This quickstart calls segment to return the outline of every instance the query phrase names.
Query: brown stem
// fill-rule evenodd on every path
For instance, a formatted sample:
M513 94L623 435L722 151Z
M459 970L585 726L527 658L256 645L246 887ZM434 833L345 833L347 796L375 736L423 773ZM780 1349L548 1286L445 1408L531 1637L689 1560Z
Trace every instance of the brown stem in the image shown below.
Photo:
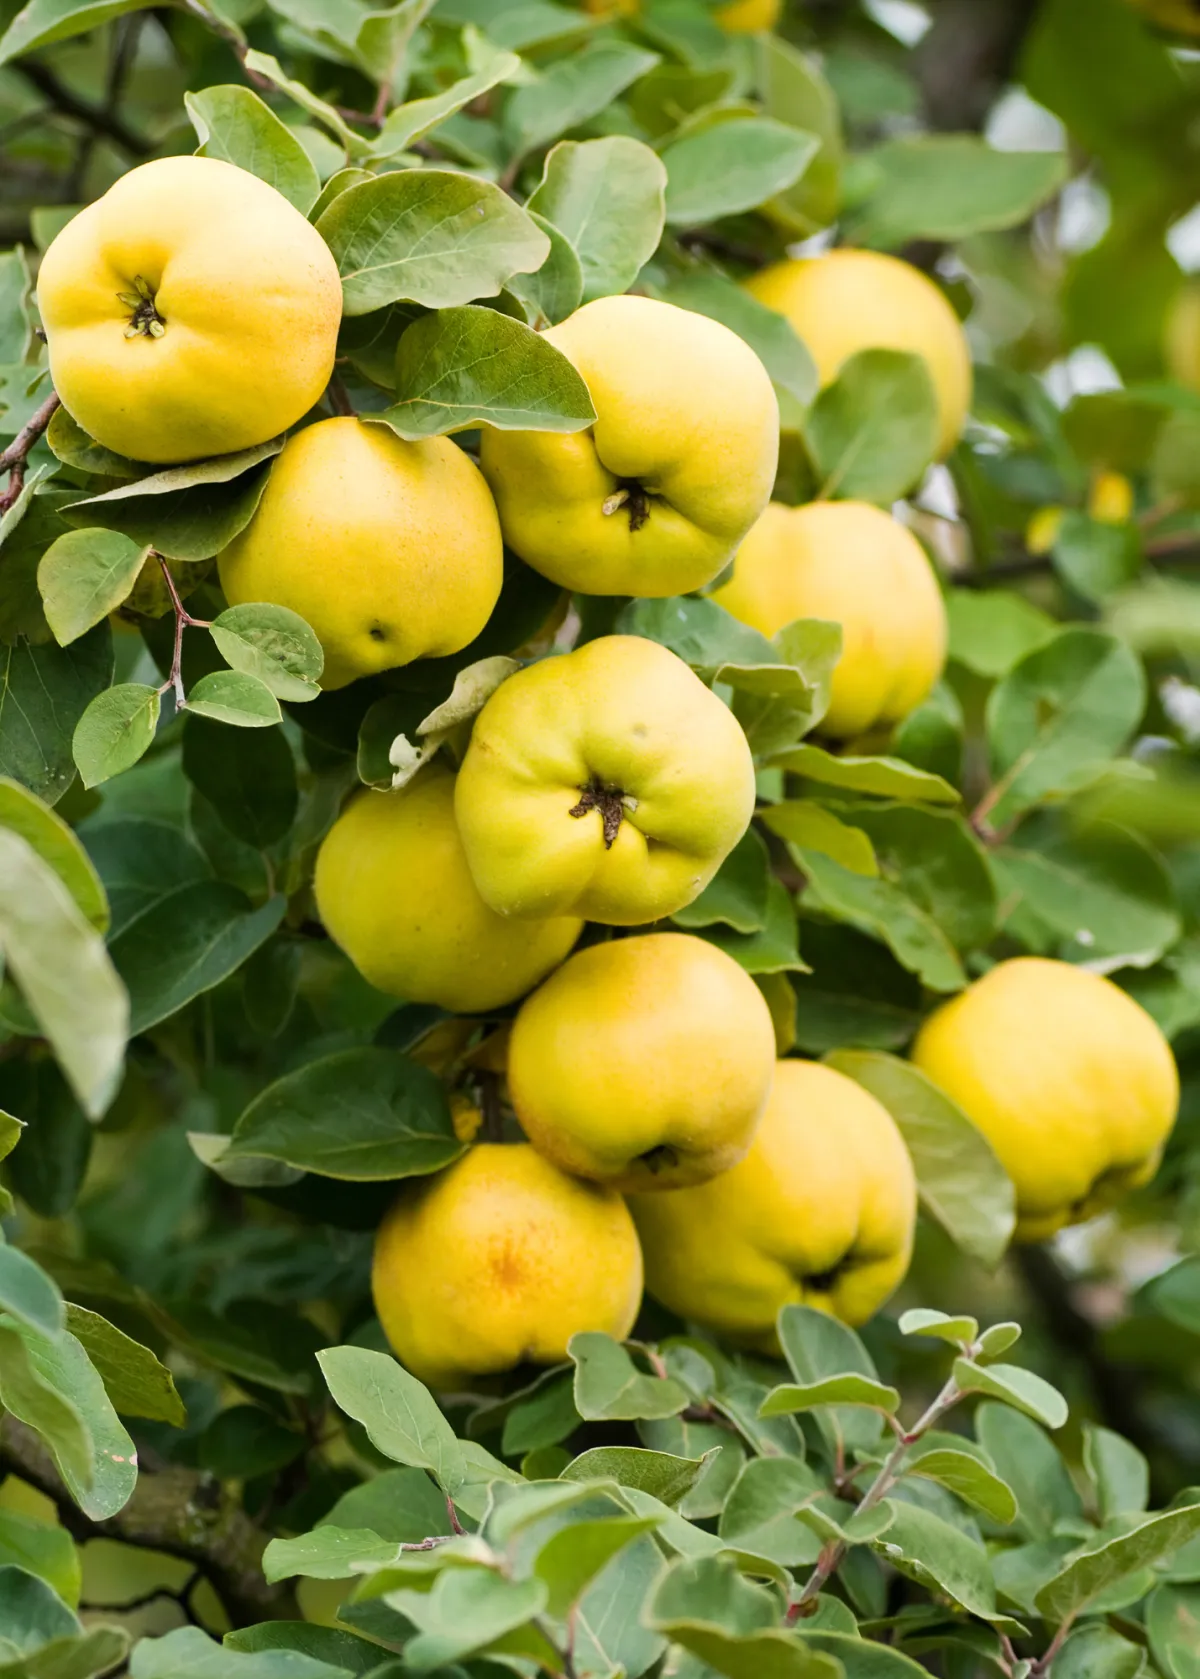
M464 1534L465 1530L462 1526L457 1514L455 1506L451 1497L447 1495L445 1500L449 1522L453 1532L457 1536Z
M922 1437L962 1396L954 1379L950 1379L911 1430L904 1431L895 1423L896 1443L858 1505L855 1514L873 1509L886 1496L899 1477L903 1460L910 1446ZM803 1617L845 1557L847 1546L843 1540L826 1543L798 1599L789 1607L788 1620L792 1622Z
M168 688L174 688L176 707L180 710L184 709L186 702L181 669L183 634L185 627L209 628L209 622L192 617L184 607L167 560L160 554L155 554L172 603L175 619L175 623L172 662L168 677L158 690L160 694L166 692Z
M0 515L8 511L17 501L23 488L28 457L33 447L45 431L53 415L60 405L60 398L53 392L45 400L7 448L0 455L0 473L9 472L9 488L0 495Z
M370 115L370 123L380 130L384 126L390 105L392 93L392 83L390 77L380 83L376 100Z
M116 1515L99 1521L88 1517L75 1505L37 1434L10 1415L0 1418L0 1469L30 1483L55 1503L63 1526L79 1542L101 1537L164 1553L191 1563L211 1584L235 1626L248 1626L264 1620L297 1619L299 1611L289 1585L267 1585L260 1562L269 1536L248 1519L239 1502L211 1477L172 1466L155 1473L142 1472L129 1502Z
M344 383L340 375L335 372L331 376L327 387L326 394L329 404L335 415L346 417L357 417Z

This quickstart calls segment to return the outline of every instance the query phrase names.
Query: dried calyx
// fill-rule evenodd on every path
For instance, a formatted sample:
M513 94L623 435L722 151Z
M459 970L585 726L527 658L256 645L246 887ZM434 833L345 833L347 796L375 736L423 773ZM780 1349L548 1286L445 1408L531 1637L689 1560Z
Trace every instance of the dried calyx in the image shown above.
M594 810L600 813L602 821L605 850L610 849L615 841L626 807L627 797L621 789L606 788L596 780L580 790L582 797L567 813L574 818L582 818Z
M121 292L117 294L120 302L131 311L129 323L125 332L127 339L142 336L161 338L166 331L166 322L156 309L155 294L147 281L140 275L136 275L133 282L135 290L131 292Z

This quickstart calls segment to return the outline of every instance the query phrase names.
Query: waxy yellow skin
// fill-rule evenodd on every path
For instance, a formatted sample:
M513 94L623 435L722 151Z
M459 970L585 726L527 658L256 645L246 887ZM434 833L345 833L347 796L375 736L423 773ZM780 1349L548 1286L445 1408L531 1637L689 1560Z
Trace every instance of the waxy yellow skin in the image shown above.
M295 424L319 400L332 373L342 300L339 273L330 249L303 216L272 186L243 170L216 159L187 156L158 159L131 170L65 226L45 253L37 281L54 387L73 418L105 447L140 461L174 463L231 453L265 442ZM152 294L162 333L127 336L134 310L118 293L137 299L139 277Z
M938 457L949 454L961 434L971 401L972 375L969 345L957 316L937 286L916 268L898 258L881 253L843 248L812 258L785 261L768 267L745 281L746 290L787 319L813 355L822 387L832 382L847 358L866 349L885 348L924 356L938 397L939 425Z
M465 647L482 630L499 596L504 552L495 508L485 482L468 456L446 437L404 442L385 426L336 417L310 426L291 437L276 461L253 519L219 556L220 579L229 604L270 601L299 613L318 635L326 657L321 687L335 690L360 677Z
M945 606L930 562L916 537L889 514L862 502L830 501L792 507L772 502L739 550L731 580L712 597L736 617L770 637L798 617L832 620L842 625L843 650L832 676L830 708L818 727L827 735L849 739L875 726L896 723L922 702L940 677L946 658L947 626Z
M545 659L509 677L478 714L456 787L455 811L468 863L482 898L501 915L543 917L570 914L615 925L639 925L673 913L695 898L745 831L754 812L754 765L744 734L729 709L671 651L642 637L598 637L570 654ZM610 817L620 817L611 845L606 843L604 814L596 807L578 812L590 786L611 790Z
M322 843L316 863L314 886L319 914L329 933L368 981L381 990L411 1002L432 1003L462 1015L485 1013L522 997L569 953L583 927L581 919L564 917L543 921L505 919L492 912L479 896L468 869L454 819L454 775L437 760L399 792L365 790L355 795Z
M526 1360L550 1365L565 1359L568 1340L577 1332L600 1331L622 1340L632 1329L642 1296L642 1258L632 1218L622 1198L612 1190L565 1175L527 1144L502 1145L475 1143L457 1163L430 1179L410 1181L379 1228L374 1249L372 1287L377 1314L396 1355L415 1376L440 1391L466 1388L475 1377L503 1372Z
M1149 1014L1109 980L1065 962L1024 956L1001 963L930 1017L921 1029L912 1052L912 1061L948 1094L986 1136L1017 1188L1017 1241L1041 1241L1062 1227L1087 1220L1153 1176L1178 1109L1178 1075L1169 1043Z
M910 1262L916 1214L916 1184L910 1157L893 1119L878 1101L845 1075L817 1063L787 1058L777 1064L771 1094L747 1156L722 1176L675 1194L635 1196L630 1203L643 1245L647 1290L672 1311L757 1350L776 1351L775 1324L779 1309L792 1302L816 1307L855 1325L867 1321L904 1278Z
M727 327L699 314L642 296L616 296L590 302L543 336L573 362L587 383L598 418L588 431L570 434L483 430L479 462L497 501L506 541L529 565L564 587L595 595L671 596L703 587L723 568L768 501L778 460L778 406L769 377L757 355ZM635 498L613 509L610 499L630 483L646 492L644 505Z
M590 946L572 956L521 1006L511 1035L508 1063L509 1090L520 1124L539 1151L567 1171L627 1191L670 1190L701 1182L735 1165L750 1145L771 1086L775 1061L775 1037L768 1006L754 983L732 958L707 941L683 933L651 933Z

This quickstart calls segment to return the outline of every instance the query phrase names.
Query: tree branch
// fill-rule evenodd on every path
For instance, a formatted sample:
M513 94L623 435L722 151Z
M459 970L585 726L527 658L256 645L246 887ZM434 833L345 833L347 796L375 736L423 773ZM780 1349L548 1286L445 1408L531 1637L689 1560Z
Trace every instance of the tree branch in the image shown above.
M934 11L934 23L914 53L914 63L931 126L943 131L980 130L997 95L1012 81L1025 37L1037 11L1037 0L940 0Z
M8 67L19 74L45 97L56 111L79 121L95 133L104 135L133 157L140 158L148 157L154 149L153 143L137 134L114 112L94 104L71 91L48 66L35 60L17 60Z
M191 1563L211 1584L235 1626L247 1626L264 1620L297 1619L300 1615L290 1585L269 1585L263 1576L261 1558L269 1537L250 1520L237 1501L214 1478L174 1466L155 1473L141 1472L130 1502L112 1518L91 1520L74 1504L38 1435L9 1414L0 1419L0 1471L14 1473L54 1501L63 1525L78 1542L102 1536L136 1547L159 1551Z
M23 487L28 456L36 443L45 431L60 404L58 394L51 392L13 441L0 455L0 475L9 472L9 485L7 490L0 494L0 515L16 504Z

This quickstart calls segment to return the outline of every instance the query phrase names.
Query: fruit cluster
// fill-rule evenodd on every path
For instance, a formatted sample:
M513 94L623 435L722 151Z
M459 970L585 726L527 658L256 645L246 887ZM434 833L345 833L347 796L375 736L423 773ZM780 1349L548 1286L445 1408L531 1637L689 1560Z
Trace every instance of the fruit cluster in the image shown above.
M571 615L485 700L461 753L434 758L395 791L358 791L321 844L313 889L326 930L376 988L486 1022L519 1002L514 1021L486 1039L526 1143L475 1142L453 1167L405 1189L377 1237L377 1311L396 1352L418 1375L443 1388L529 1360L555 1361L579 1330L629 1334L646 1286L667 1307L753 1348L771 1349L778 1308L799 1298L861 1323L902 1281L911 1255L917 1194L912 1162L888 1109L843 1073L789 1056L763 992L729 955L704 938L659 928L704 891L754 819L757 767L734 712L677 656L649 638L605 633L571 648ZM501 589L504 547L561 588L583 596L668 597L708 590L737 619L769 636L806 616L840 624L844 645L821 730L835 744L889 729L927 698L945 663L946 618L936 576L913 532L879 507L851 501L770 502L780 447L779 408L764 365L740 337L710 318L641 295L598 298L544 334L585 379L598 418L584 433L483 429L477 459L445 436L405 442L381 423L311 414L334 374L341 287L332 255L309 223L266 183L213 159L176 157L137 168L67 226L46 254L38 288L56 389L73 418L105 448L140 461L170 463L255 448L292 427L254 516L218 559L229 603L272 602L301 614L322 643L326 689L469 646L490 619ZM1016 1184L1021 1234L1036 1240L1152 1173L1178 1102L1171 1051L1147 1015L1106 980L1060 962L1004 961L925 1024L913 1059L984 1131ZM970 403L970 360L957 318L928 279L890 256L843 251L765 269L748 288L792 323L828 384L848 357L871 346L924 356L938 396L942 453L954 446ZM464 1136L475 1137L480 1116L459 1114Z

